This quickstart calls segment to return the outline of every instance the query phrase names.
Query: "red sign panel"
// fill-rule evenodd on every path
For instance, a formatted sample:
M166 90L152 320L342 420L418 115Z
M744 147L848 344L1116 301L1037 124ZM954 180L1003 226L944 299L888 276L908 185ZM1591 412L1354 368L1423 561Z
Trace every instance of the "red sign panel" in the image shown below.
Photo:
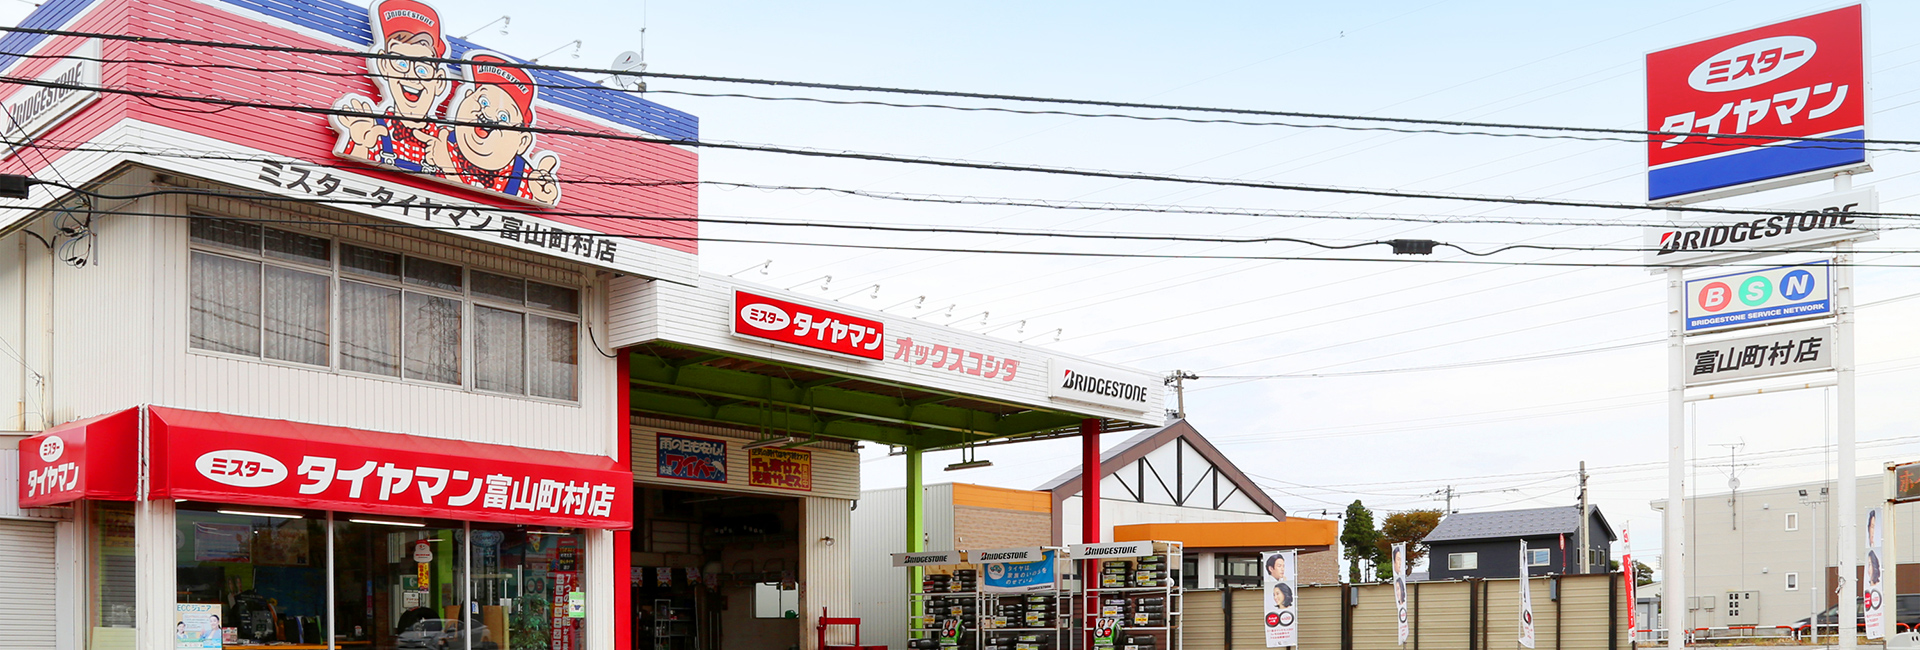
M156 497L381 514L620 530L631 526L631 474L610 458L152 407L149 434Z
M1740 155L1780 140L1717 137L1713 134L1778 135L1792 137L1865 137L1847 134L1864 129L1866 115L1862 7L1854 5L1647 54L1647 129L1698 135L1655 136L1648 149L1649 166L1656 169L1708 158ZM1674 174L1673 189L1707 189L1717 179L1748 181L1764 179L1745 177L1776 172L1775 176L1804 170L1796 158L1826 159L1860 151L1856 146L1815 146L1808 144L1738 163Z
M67 503L84 498L131 500L136 496L135 476L137 455L121 451L137 449L139 409L129 410L61 425L19 442L19 504L23 507L42 507ZM90 447L100 452L89 455Z
M737 335L767 340L815 350L875 360L883 359L884 326L882 322L836 312L742 291L735 291L733 332Z

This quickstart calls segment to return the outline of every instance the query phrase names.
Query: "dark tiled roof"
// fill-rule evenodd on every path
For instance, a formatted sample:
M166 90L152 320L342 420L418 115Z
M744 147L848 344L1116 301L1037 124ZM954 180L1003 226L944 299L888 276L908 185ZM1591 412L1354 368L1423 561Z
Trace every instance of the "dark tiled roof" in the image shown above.
M1425 542L1514 538L1577 533L1580 525L1579 506L1565 506L1532 509L1476 513L1460 513L1449 515L1424 538ZM1603 535L1610 540L1615 537L1608 524L1602 523L1592 534Z

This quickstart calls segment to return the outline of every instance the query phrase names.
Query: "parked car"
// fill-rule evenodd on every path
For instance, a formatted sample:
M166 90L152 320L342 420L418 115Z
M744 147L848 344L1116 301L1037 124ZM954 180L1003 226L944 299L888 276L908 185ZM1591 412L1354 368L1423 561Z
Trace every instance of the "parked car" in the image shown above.
M1803 618L1791 624L1799 635L1810 634L1817 619L1821 634L1834 634L1838 616L1837 605L1828 608L1814 616ZM1920 626L1920 594L1903 594L1898 596L1895 606L1894 623L1912 627ZM1864 605L1860 599L1856 599L1856 632L1864 632L1865 626L1863 611Z
M452 650L464 647L463 632L457 619L422 619L400 633L397 642L397 647L403 650ZM471 627L474 643L473 647L477 650L493 646L483 640L490 639L487 626L477 624Z

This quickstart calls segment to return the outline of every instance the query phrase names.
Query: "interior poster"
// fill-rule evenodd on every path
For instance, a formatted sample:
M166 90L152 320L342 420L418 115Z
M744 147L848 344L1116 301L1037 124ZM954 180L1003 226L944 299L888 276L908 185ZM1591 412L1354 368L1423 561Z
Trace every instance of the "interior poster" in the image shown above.
M1529 555L1526 544L1522 540L1520 547L1519 611L1519 634L1518 641L1521 646L1528 648L1535 648L1535 629L1530 594L1530 582Z
M1297 646L1297 573L1295 568L1297 556L1297 551L1275 551L1261 553L1264 611L1263 618L1267 648Z
M1866 636L1871 639L1886 638L1886 631L1884 611L1885 605L1882 561L1884 538L1883 512L1879 507L1867 510L1866 522L1867 540L1867 551L1863 569L1862 602Z
M1406 645L1410 635L1408 597L1407 578L1406 543L1397 543L1392 546L1392 570L1396 610L1398 644Z
M222 648L221 604L176 604L174 643L175 650L198 650Z

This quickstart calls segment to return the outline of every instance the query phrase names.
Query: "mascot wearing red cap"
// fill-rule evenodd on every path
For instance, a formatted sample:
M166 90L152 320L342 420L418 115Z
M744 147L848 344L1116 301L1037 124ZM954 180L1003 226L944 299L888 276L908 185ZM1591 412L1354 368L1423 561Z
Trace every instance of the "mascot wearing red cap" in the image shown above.
M370 52L384 56L368 59L368 68L383 100L377 104L357 94L340 98L334 108L362 115L333 115L333 126L341 136L335 151L338 156L413 172L434 171L422 168L431 142L439 140L443 126L422 120L437 119L440 108L453 84L445 66L430 60L446 57L447 48L438 11L417 0L384 0L374 3L369 9L375 37ZM376 118L365 114L385 114Z
M525 129L535 124L536 85L531 75L500 54L489 52L470 52L462 68L466 81L445 118L458 124L442 132L443 141L428 148L428 161L439 169L443 177L500 194L517 197L550 206L558 204L561 192L554 174L560 158L551 151L534 152L535 134Z

